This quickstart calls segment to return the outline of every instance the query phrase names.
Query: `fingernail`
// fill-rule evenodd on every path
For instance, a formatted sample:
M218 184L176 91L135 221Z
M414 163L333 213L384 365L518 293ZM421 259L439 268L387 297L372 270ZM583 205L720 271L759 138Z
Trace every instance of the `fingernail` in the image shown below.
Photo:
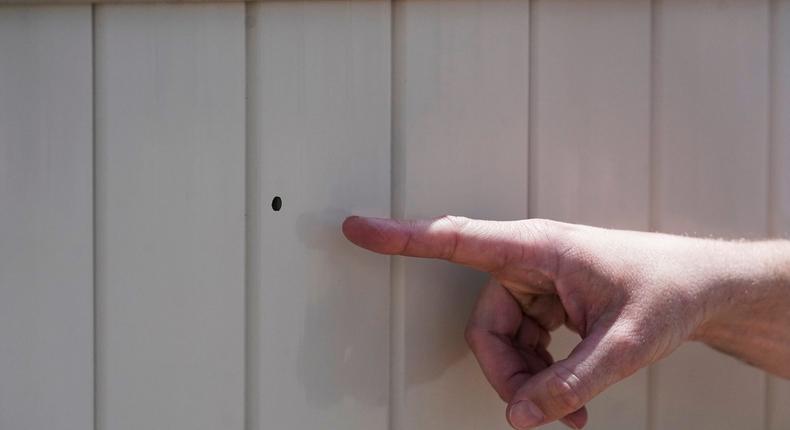
M562 419L561 418L561 422L565 424L570 428L575 430L579 430L581 427L570 418L566 417Z
M518 429L526 429L534 427L538 425L543 421L545 417L541 410L531 401L525 399L514 404L509 408L508 415L508 419L512 425Z

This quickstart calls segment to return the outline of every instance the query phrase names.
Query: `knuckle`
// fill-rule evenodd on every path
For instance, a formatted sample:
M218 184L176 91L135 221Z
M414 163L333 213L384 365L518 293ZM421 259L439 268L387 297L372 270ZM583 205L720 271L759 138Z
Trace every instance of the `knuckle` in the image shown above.
M550 220L533 218L520 221L521 227L527 237L534 241L547 241L551 239L552 235L552 225L554 222Z
M611 353L615 355L628 354L639 350L642 345L640 338L641 336L637 333L629 331L618 331L610 336Z
M612 328L606 335L601 345L606 357L599 365L599 373L606 376L603 383L607 386L635 372L650 362L649 357L652 353L648 337L644 330L632 324L625 324L618 327Z
M467 218L451 215L445 215L436 219L435 222L441 226L442 230L452 239L448 241L448 245L442 254L442 258L449 260L453 260L454 259L462 236L465 228L470 224L471 220Z
M608 336L609 342L610 355L616 357L625 357L625 359L619 361L619 373L626 372L629 374L648 364L653 361L655 337L650 328L642 324L629 323L622 328L616 329Z
M612 353L617 354L621 353L632 355L636 352L642 350L648 342L650 337L649 330L644 325L637 322L625 320L626 321L618 321L615 326L610 329L606 337L608 343L611 347Z
M446 225L453 228L459 229L466 225L471 219L465 217L447 214L444 215L439 217L435 220Z
M558 248L565 247L569 247L573 245L580 234L584 231L582 226L546 219L529 219L524 221L526 229L532 232L537 238L541 238L548 243L557 246Z
M571 231L575 226L546 219L529 219L522 221L522 229L524 242L534 244L531 248L535 254L531 257L536 258L543 270L554 275L562 274L563 261L574 257L576 250L576 244L572 239Z
M482 330L477 327L473 325L468 325L464 332L464 338L467 344L472 350L476 350L480 344L481 338L484 334Z
M583 407L587 397L585 387L581 379L570 370L560 365L551 366L552 372L546 383L548 392L551 397L551 401L560 409L560 413L569 413Z
M523 220L523 227L539 236L542 236L546 238L554 238L559 234L563 234L567 229L563 226L568 226L568 224L563 223L548 219L536 218Z

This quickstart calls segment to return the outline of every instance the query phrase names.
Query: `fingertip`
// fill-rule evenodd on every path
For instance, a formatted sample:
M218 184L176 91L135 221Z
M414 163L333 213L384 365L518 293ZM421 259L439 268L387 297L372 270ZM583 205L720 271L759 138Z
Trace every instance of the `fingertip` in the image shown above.
M358 223L361 217L354 215L346 217L342 224L342 230L344 234L344 235L348 236L350 230L354 228L354 225Z
M370 227L368 225L366 218L354 215L346 218L342 224L342 231L344 235L348 240L357 245L362 246L366 238L369 234Z
M387 254L391 254L396 253L399 249L400 243L396 233L396 229L392 226L392 220L379 218L373 218L357 216L349 216L344 221L342 225L342 230L345 237L354 244L361 247L378 253Z

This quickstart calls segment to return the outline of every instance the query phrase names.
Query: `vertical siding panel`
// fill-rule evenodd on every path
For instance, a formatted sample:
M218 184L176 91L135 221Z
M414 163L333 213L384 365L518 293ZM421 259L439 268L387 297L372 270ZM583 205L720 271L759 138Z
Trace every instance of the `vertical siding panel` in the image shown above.
M99 429L239 429L243 428L244 384L244 11L242 4L216 5L117 5L96 7L96 44L97 318L97 413Z
M527 161L529 2L512 0L395 1L394 30L394 113L393 122L395 213L403 217L431 217L449 213L489 219L521 219L527 215ZM398 429L506 429L505 406L486 382L463 340L464 325L484 276L443 262L399 259L394 288L403 308L396 309L396 321L403 325L394 331L403 338L396 340L394 383L403 387L395 424Z
M388 420L389 321L389 259L352 246L341 234L340 224L346 215L388 216L390 212L390 4L384 0L326 1L269 1L249 5L248 43L250 211L249 280L249 428L253 430L321 428L359 430L386 429ZM280 196L284 205L278 213L271 208L273 196Z
M790 411L787 406L790 402L790 383L787 379L783 379L778 377L772 377L769 381L769 405L768 409L769 414L768 419L768 430L786 430L790 422Z
M649 222L650 84L650 36L651 10L649 1L609 0L594 2L541 0L533 2L532 109L530 160L530 216L610 227L646 230ZM647 371L643 371L612 387L589 404L590 416L589 428L644 428L647 421ZM578 336L564 330L554 335L551 351L556 358L566 357L579 340ZM558 422L554 428L564 428Z
M790 239L790 120L790 48L790 0L773 0L772 17L772 86L771 90L772 102L772 180L772 231L776 236ZM790 381L776 377L769 379L769 396L768 415L769 430L784 430L790 426Z
M768 430L786 430L790 421L790 413L787 406L790 401L790 384L787 380L776 377L772 377L769 381L769 405Z
M655 215L657 227L664 231L730 237L765 237L767 232L768 89L768 2L749 0L707 0L703 1L663 0L656 6L655 85ZM691 344L682 347L655 368L654 429L694 428L698 429L757 428L765 421L765 378L763 373L699 344Z
M73 430L91 429L93 420L93 362L92 165L91 6L0 7L0 428L20 430L56 429Z

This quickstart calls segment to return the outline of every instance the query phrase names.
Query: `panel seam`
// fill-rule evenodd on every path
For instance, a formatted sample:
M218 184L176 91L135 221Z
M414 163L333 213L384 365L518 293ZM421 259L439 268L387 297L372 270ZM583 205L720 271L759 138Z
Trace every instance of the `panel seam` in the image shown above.
M98 375L99 352L98 331L98 299L97 274L98 270L97 257L97 248L98 244L97 235L98 230L97 225L98 220L97 199L97 153L96 88L96 4L90 4L91 22L91 158L91 200L92 206L91 210L92 242L92 296L93 300L92 307L92 346L93 350L92 377L93 396L92 401L92 429L97 430L99 426L99 398L98 394L99 386Z
M402 262L398 257L389 257L390 271L389 275L390 287L389 344L388 389L388 414L387 427L391 430L401 430L401 419L403 411L403 397L402 380L403 374L399 371L402 364L401 355L403 351L401 340L402 332L401 326L402 320L402 303L403 288L399 274L404 270ZM387 0L390 26L389 31L389 107L390 179L390 217L404 217L404 212L399 201L401 197L400 188L397 182L399 178L397 164L399 160L398 153L396 146L395 131L397 116L395 99L396 93L396 0Z
M534 154L535 155L534 135L535 113L535 105L534 96L536 88L534 84L535 76L534 68L535 62L535 38L534 0L528 1L528 27L527 32L528 36L527 69L527 143L526 141L527 149L526 153L527 157L527 174L525 175L527 179L526 189L527 195L526 202L526 216L528 219L534 217L536 204L537 176L533 173L535 170Z
M768 0L767 61L767 116L766 120L767 128L767 147L766 210L767 234L771 239L777 235L776 221L775 192L774 162L776 153L775 124L776 98L774 94L776 87L775 59L776 45L775 33L776 29L776 0ZM771 377L767 372L763 372L764 385L763 426L766 430L770 430L773 412L771 399L772 393L772 386Z
M249 23L251 11L246 2L242 2L243 12L243 46L244 58L243 65L244 123L243 128L244 138L244 162L242 167L244 171L244 205L243 212L244 216L243 267L244 286L243 327L244 332L243 361L242 365L243 373L243 429L251 430L253 425L252 414L252 391L258 382L253 380L255 374L252 370L253 363L250 357L254 343L252 325L254 300L251 271L252 267L251 261L252 254L251 250L257 240L257 231L254 227L255 218L251 213L254 206L251 202L252 198L254 174L253 163L255 159L249 130L251 122L250 117L249 70L250 66L249 61ZM256 234L254 239L251 234Z
M649 0L649 35L650 45L648 78L649 86L649 108L648 164L649 168L648 177L648 231L658 231L658 218L657 214L658 206L658 181L657 177L658 171L657 165L658 161L657 153L658 149L656 112L657 86L656 79L657 51L657 16L658 0ZM658 369L655 363L647 368L646 418L645 429L650 430L656 429L655 416L655 403L657 398Z

